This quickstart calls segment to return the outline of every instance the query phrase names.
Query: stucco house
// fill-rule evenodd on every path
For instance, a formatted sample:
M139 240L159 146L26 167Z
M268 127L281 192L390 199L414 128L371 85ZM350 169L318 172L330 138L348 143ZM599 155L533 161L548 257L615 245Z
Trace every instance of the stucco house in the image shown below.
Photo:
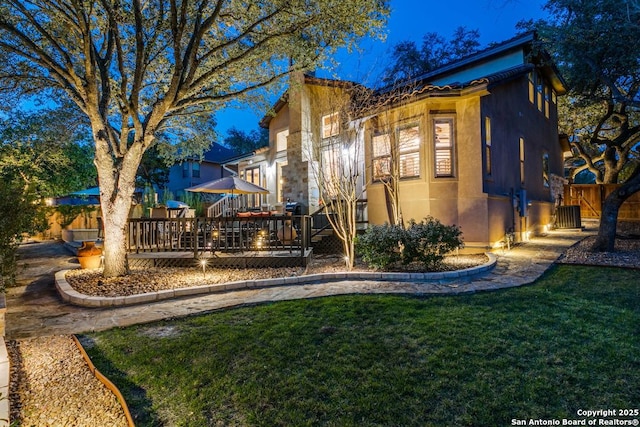
M269 129L269 148L236 162L240 175L271 190L271 194L255 202L275 208L289 200L302 204L304 213L312 213L319 209L319 185L312 172L322 159L330 139L337 137L339 127L353 127L356 122L362 131L348 133L360 149L351 160L361 167L362 197L366 202L365 216L373 225L390 221L384 182L393 169L398 176L399 203L403 219L420 220L430 214L446 224L455 224L461 227L467 247L482 249L496 245L512 232L516 239L526 239L529 233L540 233L551 220L556 200L552 190L554 178L563 177L563 153L569 149L560 139L558 133L557 97L566 92L565 84L545 53L534 49L536 34L528 33L500 43L419 77L382 90L370 90L368 101L373 107L355 109L347 115L331 107L332 102L319 102L342 87L347 94L354 83L302 76L274 107L274 114L266 117L260 124Z

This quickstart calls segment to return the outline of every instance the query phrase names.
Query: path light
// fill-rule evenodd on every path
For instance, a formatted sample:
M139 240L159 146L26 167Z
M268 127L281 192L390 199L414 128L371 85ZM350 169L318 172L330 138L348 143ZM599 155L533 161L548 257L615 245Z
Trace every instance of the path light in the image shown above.
M203 273L203 277L206 281L206 273L207 259L205 258L201 258L200 261L199 261L202 268Z
M266 234L264 230L260 229L257 233L257 236L255 240L255 247L258 249L262 249L265 243Z

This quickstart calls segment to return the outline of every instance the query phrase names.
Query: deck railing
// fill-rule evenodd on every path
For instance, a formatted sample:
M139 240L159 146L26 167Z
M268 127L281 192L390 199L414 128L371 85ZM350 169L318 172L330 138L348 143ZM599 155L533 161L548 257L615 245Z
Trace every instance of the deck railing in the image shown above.
M267 212L258 212L243 216L212 218L137 218L129 220L128 239L128 252L193 252L195 257L204 252L265 251L300 251L302 257L310 246L310 221L308 216L272 215Z
M246 210L247 204L246 196L240 195L226 195L211 205L207 209L207 217L216 218L224 216L228 216L231 212L237 212L242 210Z
M325 230L332 229L331 223L327 217L335 215L333 212L326 212L325 208L321 207L310 215L312 224L311 233L313 238L317 235L322 234ZM368 224L367 207L368 199L361 199L356 202L356 224L359 229L365 229Z

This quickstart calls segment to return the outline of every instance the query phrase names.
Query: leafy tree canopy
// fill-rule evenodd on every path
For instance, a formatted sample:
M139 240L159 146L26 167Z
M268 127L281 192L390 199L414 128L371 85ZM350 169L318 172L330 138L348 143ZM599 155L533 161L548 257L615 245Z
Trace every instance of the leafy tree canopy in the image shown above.
M640 28L640 9L630 0L621 2L612 0L550 0L544 7L550 12L551 20L524 23L520 26L537 29L546 50L551 52L569 86L570 92L561 102L559 114L561 130L569 135L573 150L581 166L573 169L574 176L585 170L590 171L599 183L619 183L632 178L638 166L638 143L640 139Z
M124 0L79 1L69 0L0 0L0 92L15 97L33 93L68 97L89 119L96 149L95 160L100 183L102 215L105 233L105 277L127 274L125 230L137 172L143 153L156 143L158 137L178 130L188 133L191 126L185 122L197 116L207 116L231 102L254 95L257 89L270 87L290 73L315 68L340 47L353 48L360 37L380 35L389 11L388 0L250 0ZM203 139L193 138L201 153L207 146Z
M448 63L476 52L480 46L479 39L479 30L468 30L462 26L455 30L450 40L446 40L443 36L433 32L426 33L422 39L422 43L420 47L413 41L408 40L397 43L393 48L391 53L392 61L391 65L385 70L383 80L387 85L398 81L416 77L440 67Z
M269 142L269 133L268 129L261 128L252 130L248 132L232 126L227 132L227 135L224 139L224 145L240 154L249 153L259 148L268 146Z
M86 124L80 120L68 108L60 108L40 110L32 113L16 112L0 119L0 179L5 183L12 182L21 187L25 193L29 193L37 199L58 196L95 185L96 171L92 162L93 152L91 141L87 139L88 131Z
M15 252L23 235L45 230L47 226L44 198L58 196L95 184L96 171L92 163L93 152L86 139L86 125L67 109L63 107L30 113L18 112L2 116L0 120L0 201L0 290L4 283L12 283L15 278Z

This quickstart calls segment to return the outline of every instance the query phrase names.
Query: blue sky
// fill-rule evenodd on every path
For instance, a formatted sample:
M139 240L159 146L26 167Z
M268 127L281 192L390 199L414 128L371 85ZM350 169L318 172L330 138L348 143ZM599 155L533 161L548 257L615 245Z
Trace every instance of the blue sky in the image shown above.
M391 14L388 22L386 42L363 40L360 44L361 54L356 53L349 55L345 52L340 52L337 58L341 65L331 73L326 71L320 73L324 76L334 75L341 78L360 82L365 81L367 77L376 74L388 64L390 48L398 42L405 40L413 40L419 45L424 34L428 32L436 32L449 40L457 27L464 26L469 30L478 29L480 33L480 42L482 47L492 42L500 42L513 37L516 33L515 24L521 20L544 18L546 13L542 10L545 0L453 0L445 1L423 0L391 0ZM218 132L222 139L226 134L226 130L233 126L247 131L258 128L258 121L262 118L262 114L246 110L229 109L217 114Z

